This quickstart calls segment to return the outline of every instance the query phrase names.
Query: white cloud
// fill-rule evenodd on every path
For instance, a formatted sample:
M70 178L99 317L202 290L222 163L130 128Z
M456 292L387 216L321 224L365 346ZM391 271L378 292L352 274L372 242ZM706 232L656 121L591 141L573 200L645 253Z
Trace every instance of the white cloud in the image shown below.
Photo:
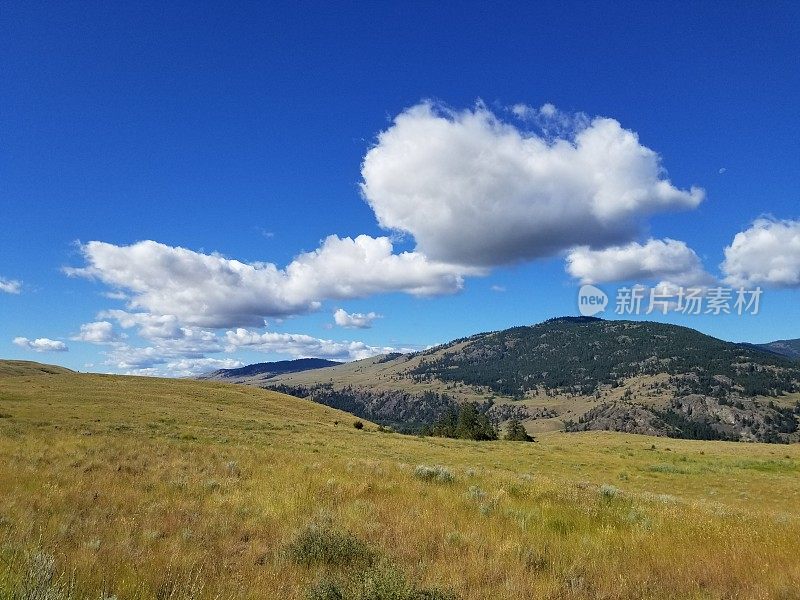
M110 291L108 292L104 292L103 295L105 297L114 300L127 300L128 296L124 292L118 291Z
M547 135L525 131L503 121L481 104L470 110L457 112L424 102L401 113L367 153L362 166L362 194L376 214L380 226L413 235L419 252L433 260L466 265L491 266L551 256L578 245L601 247L628 242L638 233L642 220L649 214L668 210L694 208L703 200L704 192L697 188L679 190L665 178L658 154L641 144L636 133L624 129L613 119L595 117L566 138L549 139ZM544 117L556 115L549 108L538 113Z
M767 285L778 287L800 287L800 220L778 220L771 218L760 218L755 221L750 228L737 234L730 245L724 249L725 259L721 265L721 269L726 276L725 283L738 286Z
M245 364L235 359L222 359L210 358L188 359L187 358L167 362L165 370L171 375L178 377L187 377L200 374L219 369L230 369L242 367Z
M104 364L111 365L116 369L130 375L181 377L190 377L218 369L228 369L242 367L243 363L237 359L196 358L188 358L166 359L162 357L150 357L147 352L142 352L133 356L127 361L118 362L108 361Z
M97 344L108 344L118 342L121 338L113 329L113 324L107 320L87 323L81 325L79 334L73 337L72 340L87 342Z
M14 344L23 348L37 352L61 352L66 351L69 349L64 342L50 339L48 338L39 338L32 340L25 337L17 337L12 340Z
M102 311L98 316L102 318L111 318L117 321L123 329L129 329L135 327L139 328L137 332L140 337L147 339L176 339L184 337L184 331L175 315L154 315L142 312L133 313L118 309Z
M663 279L672 284L682 286L692 286L710 284L714 280L704 269L701 261L698 255L683 242L667 238L663 240L650 239L644 244L634 243L598 250L593 250L587 247L574 248L566 257L566 268L568 273L585 284L592 284L617 281Z
M68 275L97 279L116 289L126 290L130 295L129 308L142 309L149 314L174 317L177 323L207 327L225 327L262 324L264 317L302 313L318 309L322 300L352 298L387 292L404 292L419 296L452 293L462 289L464 274L480 272L428 260L424 255L414 252L393 253L393 246L389 238L361 235L354 239L329 236L316 251L299 254L284 270L271 263L245 263L215 254L204 254L147 240L125 247L96 241L80 246L88 266L64 269Z
M334 320L337 326L348 328L359 328L364 329L371 328L373 323L377 319L382 316L374 312L364 313L347 313L344 309L340 308L334 312Z
M21 292L22 282L17 280L11 280L1 277L0 278L0 292L11 294L18 294Z
M498 293L503 293L507 291L507 289L505 286L497 285L492 285L490 288L491 291Z
M118 370L126 372L156 367L160 367L164 375L175 375L173 366L184 361L194 361L202 365L202 361L223 360L236 360L234 359L217 359L207 358L206 353L222 353L224 349L219 338L211 332L190 329L184 337L173 339L161 339L151 340L151 345L142 347L119 343L113 345L111 349L104 353L106 357L104 364ZM180 370L186 370L182 366Z
M344 341L340 342L316 338L305 334L299 334L268 332L261 333L241 328L226 332L225 338L228 345L227 351L232 351L241 348L269 353L286 354L299 358L306 357L313 357L343 360L357 360L381 354L398 351L406 352L412 349L398 349L390 347L381 347L371 346L359 341Z

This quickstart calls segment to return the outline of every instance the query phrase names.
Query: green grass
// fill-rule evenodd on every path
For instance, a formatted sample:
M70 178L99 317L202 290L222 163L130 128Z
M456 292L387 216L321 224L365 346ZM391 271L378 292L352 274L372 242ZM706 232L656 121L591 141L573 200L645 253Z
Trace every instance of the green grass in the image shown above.
M350 415L276 393L219 383L88 375L32 373L0 379L0 433L0 598L224 598L462 598L467 599L588 598L798 598L800 586L800 447L688 441L599 432L540 434L536 444L416 438L381 432L371 423L356 431Z

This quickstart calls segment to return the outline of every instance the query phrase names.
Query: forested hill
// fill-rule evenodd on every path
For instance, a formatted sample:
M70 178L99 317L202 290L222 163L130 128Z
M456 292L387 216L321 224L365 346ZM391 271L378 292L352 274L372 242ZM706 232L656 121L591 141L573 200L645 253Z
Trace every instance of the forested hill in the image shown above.
M770 441L800 441L800 362L752 345L726 342L685 327L654 322L606 320L568 316L533 325L474 335L418 353L382 356L328 368L277 376L262 384L354 413L374 421L401 428L423 428L464 402L473 402L499 425L517 418L533 433L550 429L611 429L656 435Z
M418 365L408 372L411 377L421 380L429 378L484 387L498 394L520 398L528 391L539 388L591 395L602 385L614 386L633 376L665 373L674 376L676 385L686 393L719 394L734 391L747 396L774 396L798 390L800 382L800 365L754 346L725 342L689 328L653 322L612 321L583 317L554 319L532 326L517 327L497 332L476 335L424 353Z

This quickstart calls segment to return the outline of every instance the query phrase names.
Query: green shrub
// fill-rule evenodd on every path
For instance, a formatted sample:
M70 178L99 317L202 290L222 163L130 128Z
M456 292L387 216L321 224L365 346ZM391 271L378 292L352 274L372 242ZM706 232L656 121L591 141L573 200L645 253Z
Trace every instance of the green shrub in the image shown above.
M307 600L455 600L456 596L452 593L435 588L427 588L419 589L407 581L402 572L389 562L384 562L373 567L351 573L349 577L342 582L335 582L328 579L323 579L312 586L306 594Z
M362 430L364 428L364 424L362 421L358 420L353 423L354 428L358 430Z
M307 592L305 597L309 600L344 600L344 593L340 587L335 583L327 579L324 579L314 584Z
M288 554L294 562L307 566L314 565L346 566L370 564L374 561L376 554L367 544L347 531L340 531L328 526L312 525L302 530L288 546Z

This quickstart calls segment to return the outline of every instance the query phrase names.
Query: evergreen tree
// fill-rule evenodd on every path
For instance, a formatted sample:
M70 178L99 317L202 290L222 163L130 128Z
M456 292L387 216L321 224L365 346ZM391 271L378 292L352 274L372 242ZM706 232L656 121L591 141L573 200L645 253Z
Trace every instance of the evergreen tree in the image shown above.
M535 441L533 437L529 435L520 421L516 418L511 418L507 424L504 439L510 441L520 441L531 442Z

